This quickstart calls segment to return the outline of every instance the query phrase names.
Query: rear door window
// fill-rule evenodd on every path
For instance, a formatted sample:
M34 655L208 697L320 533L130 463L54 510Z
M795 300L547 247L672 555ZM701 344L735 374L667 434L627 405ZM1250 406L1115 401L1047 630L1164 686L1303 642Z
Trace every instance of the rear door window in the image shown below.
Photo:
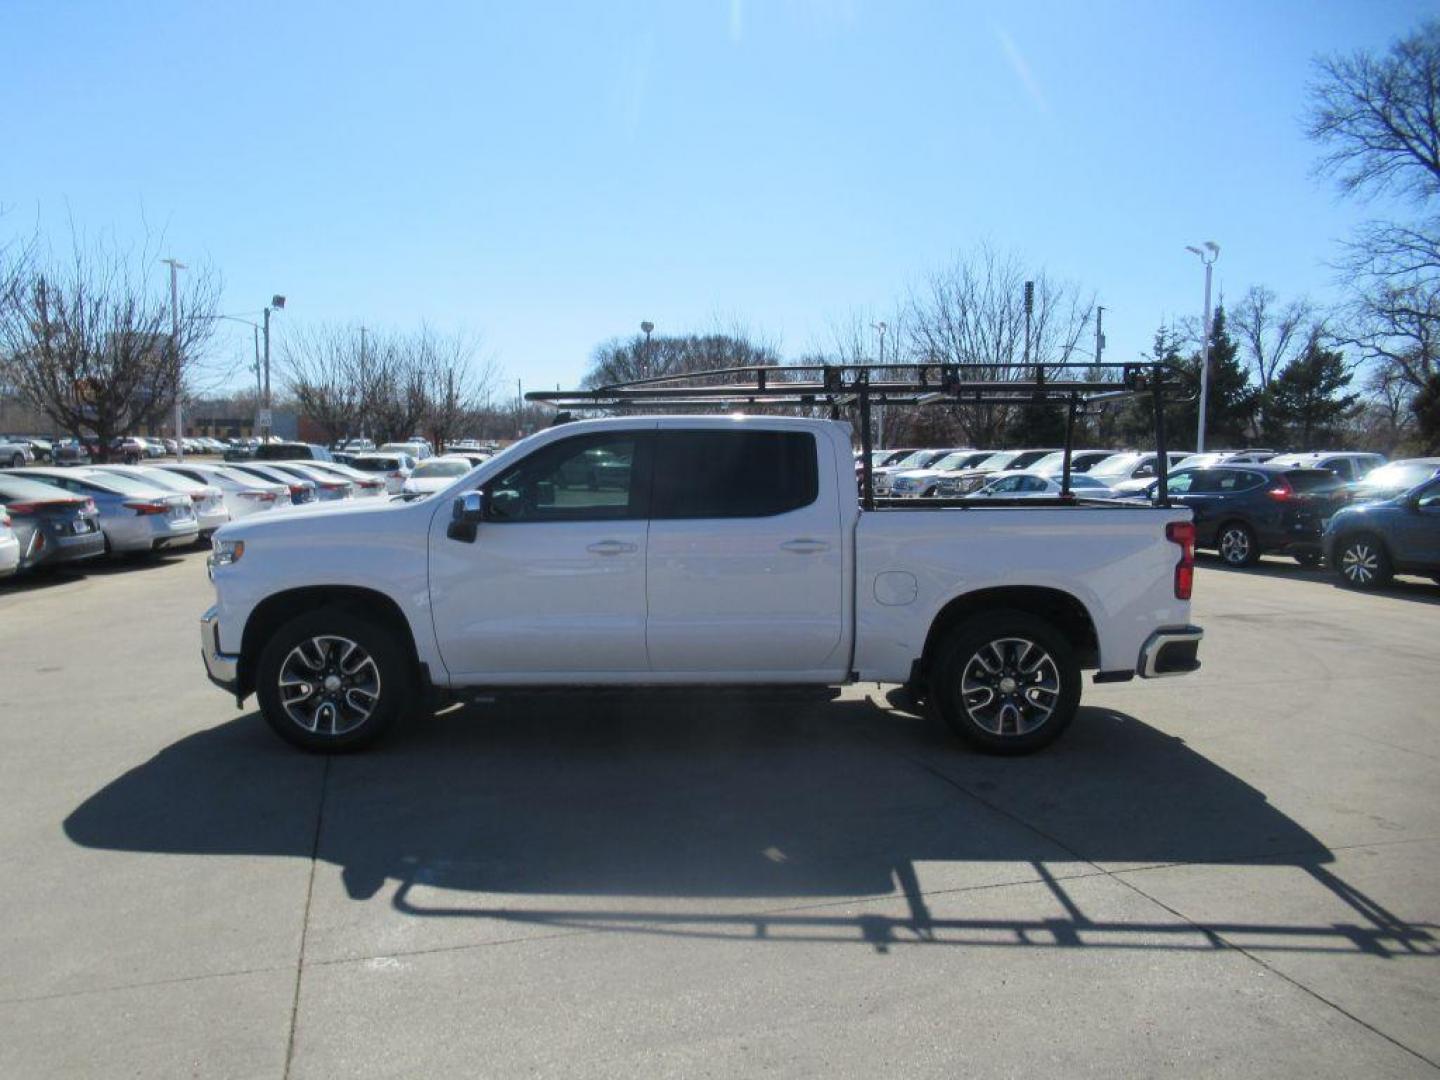
M651 516L656 519L733 518L773 516L800 509L817 501L819 490L815 436L807 432L702 430L692 431L661 431L657 437Z
M1346 482L1344 477L1326 469L1322 469L1289 471L1284 474L1285 479L1296 492L1304 493L1313 492L1326 492L1336 490Z

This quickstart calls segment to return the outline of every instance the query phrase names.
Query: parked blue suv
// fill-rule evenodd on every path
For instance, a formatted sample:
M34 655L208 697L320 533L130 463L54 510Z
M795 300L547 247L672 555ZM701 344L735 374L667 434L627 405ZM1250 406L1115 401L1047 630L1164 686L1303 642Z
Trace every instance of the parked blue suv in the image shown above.
M1366 590L1385 584L1395 572L1429 575L1440 584L1440 477L1433 477L1421 485L1387 500L1349 505L1332 516L1323 535L1326 560L1345 585Z

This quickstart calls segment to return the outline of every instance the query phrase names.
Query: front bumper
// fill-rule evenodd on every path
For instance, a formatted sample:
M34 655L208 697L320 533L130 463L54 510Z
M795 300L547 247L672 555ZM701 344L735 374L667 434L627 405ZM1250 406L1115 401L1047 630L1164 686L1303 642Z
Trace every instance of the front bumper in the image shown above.
M1141 648L1137 664L1137 673L1143 678L1166 677L1190 673L1199 669L1198 646L1204 634L1201 627L1191 626L1163 628L1152 633Z
M242 702L238 690L238 666L240 658L238 654L225 654L219 648L219 617L218 608L212 606L202 616L200 622L200 632L202 647L202 655L208 678L216 685L236 696L237 705Z

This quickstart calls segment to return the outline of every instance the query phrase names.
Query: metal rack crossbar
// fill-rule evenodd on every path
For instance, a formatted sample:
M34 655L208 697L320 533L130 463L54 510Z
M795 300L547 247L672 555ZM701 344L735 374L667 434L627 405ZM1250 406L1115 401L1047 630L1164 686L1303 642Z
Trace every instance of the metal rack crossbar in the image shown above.
M847 409L858 418L862 452L862 499L865 509L873 509L871 407L890 404L967 406L1000 405L1027 407L1060 406L1067 410L1060 499L1071 500L1071 455L1076 417L1106 403L1148 396L1153 403L1158 504L1168 505L1168 463L1165 434L1165 402L1193 398L1186 372L1164 363L1085 364L1064 363L1035 366L1030 379L997 378L998 372L1014 370L1013 366L978 364L901 364L819 364L747 366L657 376L585 389L528 392L526 400L569 411L606 411L666 408L673 410L778 406L828 410L832 419L841 419Z

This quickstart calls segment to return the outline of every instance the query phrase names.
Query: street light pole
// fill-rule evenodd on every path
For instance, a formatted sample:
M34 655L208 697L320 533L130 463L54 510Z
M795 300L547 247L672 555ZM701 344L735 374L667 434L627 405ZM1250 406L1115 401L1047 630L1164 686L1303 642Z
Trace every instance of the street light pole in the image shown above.
M1205 270L1203 338L1196 453L1203 453L1205 449L1206 420L1207 414L1209 371L1209 358L1211 338L1211 293L1213 264L1220 251L1219 246L1213 241L1206 241L1202 247L1190 246L1186 249L1201 259Z
M174 431L177 461L183 461L183 441L181 388L182 384L181 373L182 368L179 350L178 283L178 271L186 266L173 258L161 260L170 267L171 314L172 318L171 339L172 361L175 367Z
M655 374L650 367L653 358L651 347L651 334L654 328L654 323L648 320L643 320L640 327L645 336L645 369L647 377L651 376Z
M263 392L264 398L263 407L262 442L269 442L273 420L271 413L272 404L270 378L270 318L272 310L283 310L286 300L284 296L276 294L272 296L271 303L265 307L263 332L264 336L264 381Z

